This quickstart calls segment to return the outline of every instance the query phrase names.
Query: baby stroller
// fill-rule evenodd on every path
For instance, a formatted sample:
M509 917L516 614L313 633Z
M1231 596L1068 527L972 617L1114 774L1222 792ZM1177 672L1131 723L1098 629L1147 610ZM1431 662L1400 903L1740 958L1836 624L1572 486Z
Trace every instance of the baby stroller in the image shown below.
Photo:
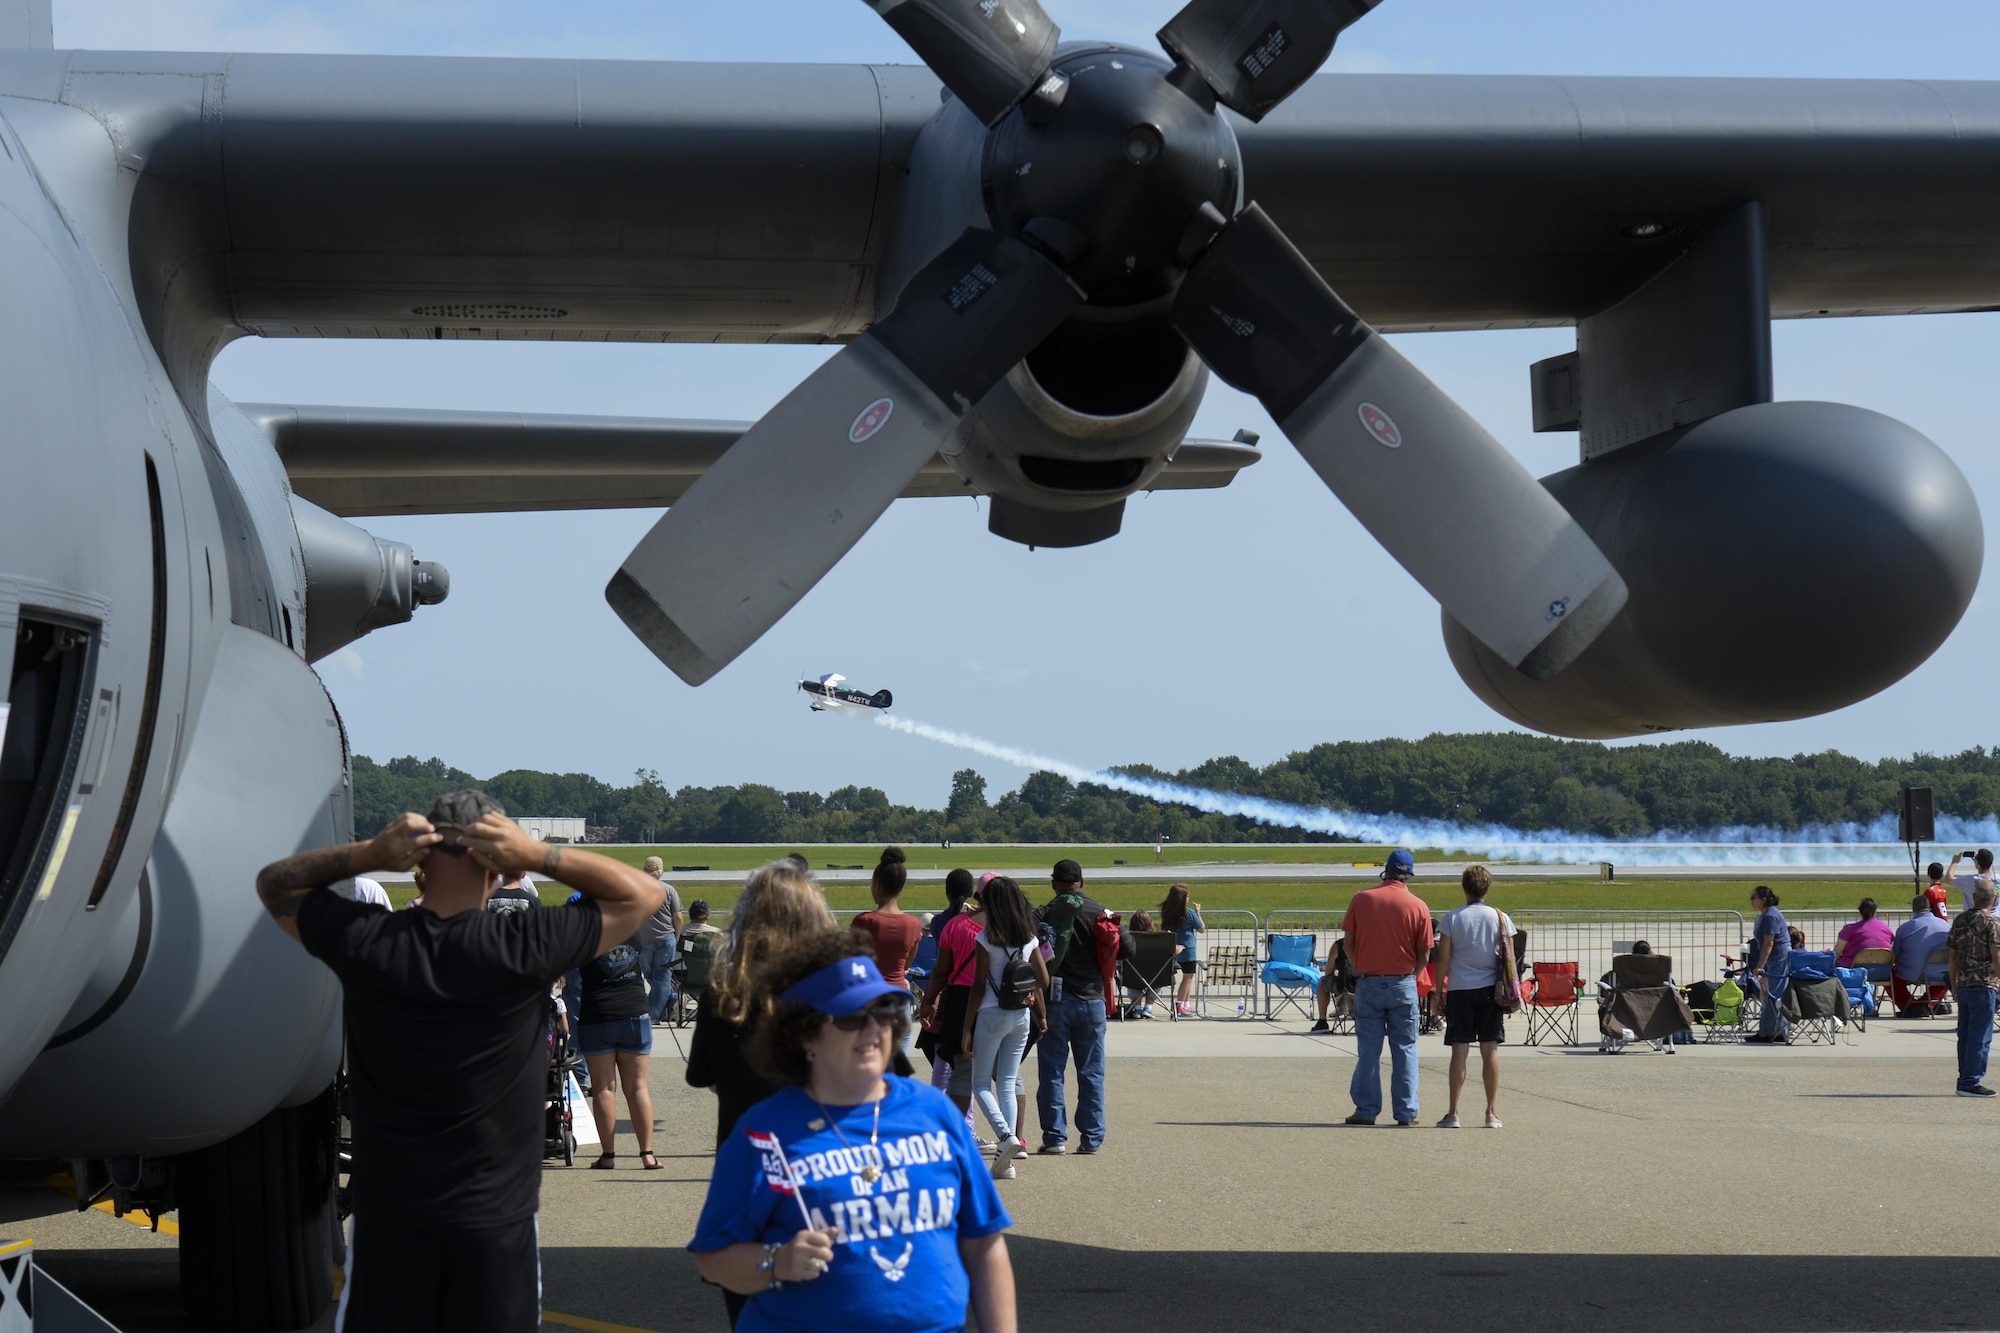
M561 1158L565 1166L574 1166L577 1146L568 1089L569 1078L583 1069L583 1063L567 1025L559 1001L551 998L547 1027L548 1061L547 1068L544 1159Z

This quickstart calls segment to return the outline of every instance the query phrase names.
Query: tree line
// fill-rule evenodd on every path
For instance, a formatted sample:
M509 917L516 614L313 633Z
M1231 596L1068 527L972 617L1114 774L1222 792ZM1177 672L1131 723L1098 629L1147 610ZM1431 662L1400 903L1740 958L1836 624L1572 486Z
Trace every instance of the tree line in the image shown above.
M1321 744L1260 768L1232 755L1174 773L1134 764L1121 772L1290 803L1622 837L1750 825L1790 828L1813 823L1867 822L1894 810L1899 786L1931 786L1940 813L1975 818L2000 812L2000 752L1977 747L1952 756L1918 755L1867 762L1835 751L1781 758L1737 758L1702 740L1617 747L1517 733L1478 733ZM1039 843L1148 842L1161 835L1178 842L1339 841L1329 837L1161 803L1043 771L1030 774L1017 789L990 798L986 781L975 769L956 772L941 809L894 804L880 788L847 786L823 794L757 785L670 788L654 769L639 769L624 787L584 774L514 769L483 779L434 759L403 757L381 764L359 754L352 760L357 828L370 832L405 810L424 811L440 791L479 785L519 815L583 817L596 838L628 842L749 843L986 841Z

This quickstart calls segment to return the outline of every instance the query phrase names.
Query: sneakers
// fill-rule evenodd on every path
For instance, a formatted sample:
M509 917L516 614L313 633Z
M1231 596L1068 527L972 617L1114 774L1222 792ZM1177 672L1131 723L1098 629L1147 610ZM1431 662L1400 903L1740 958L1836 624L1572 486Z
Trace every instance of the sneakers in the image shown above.
M1330 1023L1323 1018L1316 1021L1309 1031L1314 1034L1330 1033Z
M1970 1097L1977 1098L1992 1097L1998 1095L1995 1090L1980 1084L1969 1088L1959 1087L1956 1094L1961 1097Z
M1437 1122L1436 1129L1457 1129L1461 1128L1459 1117L1454 1113L1449 1113Z
M1087 1143L1082 1143L1078 1150L1078 1155L1093 1155L1099 1152L1100 1145Z
M1058 1141L1053 1143L1045 1142L1037 1149L1038 1155L1062 1155L1067 1152L1066 1143Z
M996 1148L996 1143L992 1140L987 1139L982 1136L975 1134L975 1145L983 1152L992 1150Z
M1357 1112L1345 1118L1343 1125L1359 1127L1373 1127L1376 1123L1376 1118L1363 1116Z
M1396 1127L1403 1128L1416 1127L1418 1123L1415 1119L1404 1120L1400 1119L1395 1122Z
M1194 1011L1191 1005L1177 1003L1174 1007L1174 1012L1176 1017L1190 1017L1194 1016Z
M1484 1119L1484 1128L1489 1129L1499 1129L1503 1127L1502 1121L1495 1115L1488 1113Z
M1013 1164L1020 1151L1018 1140L1008 1139L995 1147L991 1170L993 1178L1000 1180L1010 1180L1016 1178L1016 1170Z

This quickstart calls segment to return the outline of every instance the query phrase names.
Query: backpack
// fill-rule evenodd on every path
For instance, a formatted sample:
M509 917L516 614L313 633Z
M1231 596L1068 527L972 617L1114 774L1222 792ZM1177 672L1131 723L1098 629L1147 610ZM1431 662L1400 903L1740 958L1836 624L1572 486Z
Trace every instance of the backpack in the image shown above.
M1106 910L1090 926L1098 970L1102 978L1107 1017L1116 1012L1117 989L1115 982L1120 946L1120 928L1118 914Z
M1032 965L1017 954L1011 954L995 974L989 970L989 982L995 993L998 1007L1003 1010L1014 1011L1029 1008L1039 990L1039 983ZM989 949L989 964L992 955Z
M1074 893L1064 893L1056 897L1044 911L1044 920L1054 931L1053 955L1050 969L1053 975L1061 972L1069 948L1076 935L1076 929L1084 903L1082 895Z

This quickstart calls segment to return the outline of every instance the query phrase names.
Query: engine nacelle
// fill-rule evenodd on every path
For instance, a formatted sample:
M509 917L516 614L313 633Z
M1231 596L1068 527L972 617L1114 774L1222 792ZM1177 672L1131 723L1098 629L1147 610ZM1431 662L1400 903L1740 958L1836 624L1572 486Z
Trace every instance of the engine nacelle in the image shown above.
M441 603L449 594L449 573L441 564L416 560L409 545L379 538L295 494L290 500L299 538L307 589L304 651L307 660L317 662L380 627L409 622L417 606Z
M1796 719L1839 709L1879 692L1924 662L1956 626L1975 592L1984 559L1980 513L1964 475L1936 444L1903 423L1859 407L1817 402L1779 402L1743 407L1706 420L1675 436L1627 448L1545 478L1543 482L1596 540L1631 589L1627 607L1577 661L1549 681L1533 681L1508 667L1446 614L1443 633L1454 664L1467 685L1497 712L1531 729L1576 738L1606 738L1686 728Z
M1053 333L971 412L942 454L972 486L991 495L989 530L1011 540L1035 546L1079 546L1111 537L1120 530L1124 499L1156 478L1190 427L1207 382L1208 370L1162 317L1114 323L1073 320Z

